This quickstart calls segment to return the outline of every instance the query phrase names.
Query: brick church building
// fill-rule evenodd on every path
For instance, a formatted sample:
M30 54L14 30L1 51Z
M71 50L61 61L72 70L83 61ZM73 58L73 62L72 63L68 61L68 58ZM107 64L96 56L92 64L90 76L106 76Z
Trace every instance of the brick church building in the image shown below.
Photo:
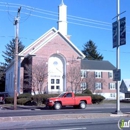
M66 5L62 2L59 6L59 14L58 25L58 29L52 28L35 41L26 48L20 53L19 52L18 81L18 93L22 93L30 90L33 93L38 93L39 91L42 93L46 92L47 93L55 93L70 90L68 87L70 87L70 82L67 82L67 77L71 78L68 74L70 69L70 65L72 68L72 65L76 67L76 71L79 71L74 73L80 73L80 67L81 58L84 58L84 54L70 41L70 37L67 34L67 9ZM13 95L14 87L13 72L14 74L14 63L11 63L6 72L6 86L7 86L6 90L12 95ZM42 70L37 70L40 69Z
M62 1L58 8L59 12L58 25L57 29L53 27L23 50L23 51L19 53L18 58L18 70L17 93L19 94L29 92L32 94L45 93L59 93L67 91L80 92L86 88L89 88L94 93L98 90L97 92L101 94L107 98L116 98L116 90L115 83L113 80L113 70L115 67L108 61L93 61L85 60L85 55L72 43L68 34L67 33L67 7ZM6 92L11 96L15 95L14 94L14 61L8 67L6 71ZM90 74L94 77L89 77Z

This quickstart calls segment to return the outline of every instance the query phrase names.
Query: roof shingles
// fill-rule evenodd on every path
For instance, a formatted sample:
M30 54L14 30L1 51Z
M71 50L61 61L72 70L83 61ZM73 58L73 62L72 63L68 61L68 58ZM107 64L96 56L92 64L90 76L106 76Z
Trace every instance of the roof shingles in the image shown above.
M88 60L84 59L82 60L81 61L81 69L85 69L94 70L113 70L117 68L108 61L100 60Z

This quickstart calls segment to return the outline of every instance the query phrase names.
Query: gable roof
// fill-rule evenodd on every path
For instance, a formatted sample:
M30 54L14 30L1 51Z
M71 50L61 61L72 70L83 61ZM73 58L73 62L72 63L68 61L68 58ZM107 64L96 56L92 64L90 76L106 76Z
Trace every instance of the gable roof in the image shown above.
M24 56L28 55L25 53L30 52L27 54L31 55L33 55L40 49L45 45L51 40L57 36L58 35L59 35L74 49L83 59L85 56L72 42L65 36L53 27L54 28L52 28L39 38L31 44L20 53L19 52L19 56Z
M33 50L34 48L38 43L39 42L43 39L49 36L52 32L56 32L56 29L54 28L52 28L49 30L40 37L37 39L32 43L28 46L22 51L19 53L19 56L26 56L24 54L28 52L29 50Z
M117 68L108 61L100 60L90 60L84 59L82 60L81 61L81 69L97 70L113 70Z
M125 85L126 86L128 91L130 91L130 79L123 79L122 81Z

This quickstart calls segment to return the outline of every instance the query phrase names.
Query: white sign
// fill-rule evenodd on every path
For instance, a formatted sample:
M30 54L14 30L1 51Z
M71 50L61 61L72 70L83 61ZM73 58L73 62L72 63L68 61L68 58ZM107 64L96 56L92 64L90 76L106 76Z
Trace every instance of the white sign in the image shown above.
M121 70L120 69L117 69L113 70L113 80L116 81L120 81L121 79Z

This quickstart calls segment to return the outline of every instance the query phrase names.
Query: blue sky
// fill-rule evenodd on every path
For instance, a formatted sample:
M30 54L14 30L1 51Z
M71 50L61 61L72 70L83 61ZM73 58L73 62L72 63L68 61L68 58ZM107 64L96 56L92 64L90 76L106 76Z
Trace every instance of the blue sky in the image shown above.
M116 6L116 0L64 0L64 2L67 6L68 22L68 35L71 35L71 40L81 51L83 48L83 46L87 41L92 40L96 44L98 52L99 52L104 56L104 60L109 60L112 64L116 66L116 48L112 49L112 23L117 19L112 20L112 18L116 16L117 11ZM34 11L23 8L21 9L20 20L20 30L19 35L20 39L25 46L27 46L51 28L53 27L57 28L58 12L58 6L61 2L61 0L23 0L1 0L0 3L0 40L1 44L0 49L0 61L3 61L2 51L5 51L5 46L15 35L15 29L13 24L14 18L17 14L17 11L20 5L30 6L36 9ZM130 36L129 38L130 32L130 10L129 6L130 4L130 0L120 0L120 12L127 11L119 17L126 17L127 34L126 39L126 45L120 46L120 67L122 74L121 79L130 79L130 62L129 58L130 52Z

